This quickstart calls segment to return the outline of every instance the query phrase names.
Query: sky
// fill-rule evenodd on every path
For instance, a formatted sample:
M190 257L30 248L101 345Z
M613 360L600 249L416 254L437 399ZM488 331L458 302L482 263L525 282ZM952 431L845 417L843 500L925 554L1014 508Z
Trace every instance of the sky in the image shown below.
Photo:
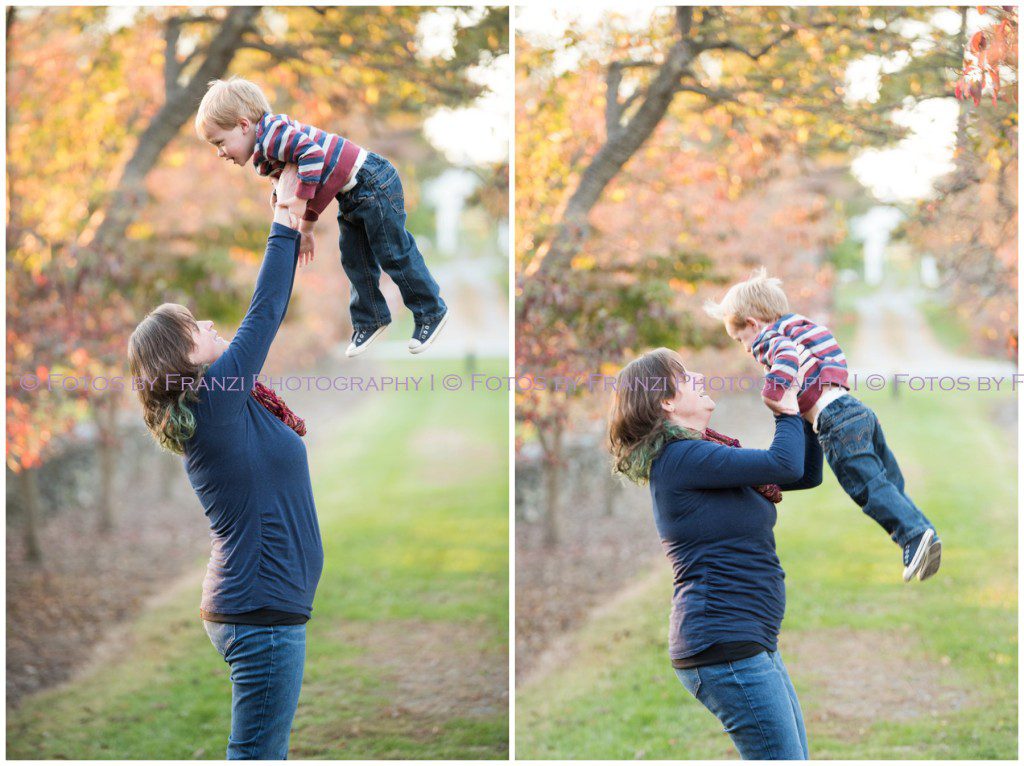
M425 121L424 132L428 140L456 165L482 165L507 161L510 150L510 131L511 101L514 96L511 56L504 55L484 66L475 67L471 72L472 78L488 90L470 106L455 109L445 108L438 110ZM422 18L419 29L421 53L426 56L440 56L446 59L454 54L453 46L456 23L471 21L474 15L481 13L480 9L465 10L452 8L442 8Z
M949 98L927 100L910 109L896 113L893 119L911 129L908 137L892 147L880 150L865 150L853 158L851 169L860 182L882 202L911 202L931 195L933 181L954 169L952 163L958 105ZM621 11L621 6L592 5L553 9L532 5L516 9L516 30L529 38L550 42L561 37L567 29L597 31L608 12ZM878 57L867 57L848 67L846 87L852 98L876 99L881 71L893 71L906 61L884 61ZM638 30L648 27L652 13L664 13L665 9L648 9L620 17L622 26ZM937 13L932 22L952 35L958 28L959 18L956 12L945 10ZM555 68L564 71L571 69L579 59L580 53L573 51L555 59ZM973 9L967 19L972 31L979 28L979 16Z

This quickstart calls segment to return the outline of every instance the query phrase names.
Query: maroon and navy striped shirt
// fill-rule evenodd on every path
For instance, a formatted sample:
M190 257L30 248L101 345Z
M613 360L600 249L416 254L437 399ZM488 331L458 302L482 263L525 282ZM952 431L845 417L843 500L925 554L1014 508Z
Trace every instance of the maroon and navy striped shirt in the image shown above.
M298 198L309 200L306 208L319 214L350 179L352 169L360 152L359 146L340 136L297 121L283 114L273 115L266 113L257 124L253 163L258 174L274 178L278 177L286 164L296 164L298 168Z
M761 394L774 401L779 401L794 382L800 381L797 400L800 413L806 413L820 397L824 384L836 384L848 389L848 372L845 356L828 329L799 314L788 313L764 328L754 341L751 350L756 360L767 367L766 381Z

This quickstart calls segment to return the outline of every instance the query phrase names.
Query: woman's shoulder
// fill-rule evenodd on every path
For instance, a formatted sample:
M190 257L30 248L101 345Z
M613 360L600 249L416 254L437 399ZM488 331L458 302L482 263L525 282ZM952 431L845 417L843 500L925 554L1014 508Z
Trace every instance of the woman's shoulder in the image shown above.
M667 443L652 465L652 474L660 468L669 467L674 472L685 466L687 461L704 450L715 446L711 442L701 439L677 439Z

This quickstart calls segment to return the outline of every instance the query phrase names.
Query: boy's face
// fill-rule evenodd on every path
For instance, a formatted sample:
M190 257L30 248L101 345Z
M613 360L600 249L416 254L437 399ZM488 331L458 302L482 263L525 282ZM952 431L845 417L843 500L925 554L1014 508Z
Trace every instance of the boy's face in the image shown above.
M247 118L242 118L235 127L228 129L215 125L206 126L206 138L217 150L218 157L231 161L240 166L245 166L252 156L255 144L255 127Z
M751 352L753 342L764 328L764 324L748 316L741 328L737 329L730 323L726 323L727 332L731 338L741 343L747 352Z

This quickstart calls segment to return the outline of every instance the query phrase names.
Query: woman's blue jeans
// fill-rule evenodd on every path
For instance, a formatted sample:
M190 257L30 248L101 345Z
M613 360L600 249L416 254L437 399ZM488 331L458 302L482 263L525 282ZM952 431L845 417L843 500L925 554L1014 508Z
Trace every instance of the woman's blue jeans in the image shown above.
M232 685L232 720L226 758L230 760L287 760L291 726L297 706L304 671L306 625L264 626L220 623L204 621L204 626L214 646L229 665Z
M765 651L748 659L675 671L684 686L720 720L743 760L805 760L809 758L807 741L801 709L794 689L779 653Z

